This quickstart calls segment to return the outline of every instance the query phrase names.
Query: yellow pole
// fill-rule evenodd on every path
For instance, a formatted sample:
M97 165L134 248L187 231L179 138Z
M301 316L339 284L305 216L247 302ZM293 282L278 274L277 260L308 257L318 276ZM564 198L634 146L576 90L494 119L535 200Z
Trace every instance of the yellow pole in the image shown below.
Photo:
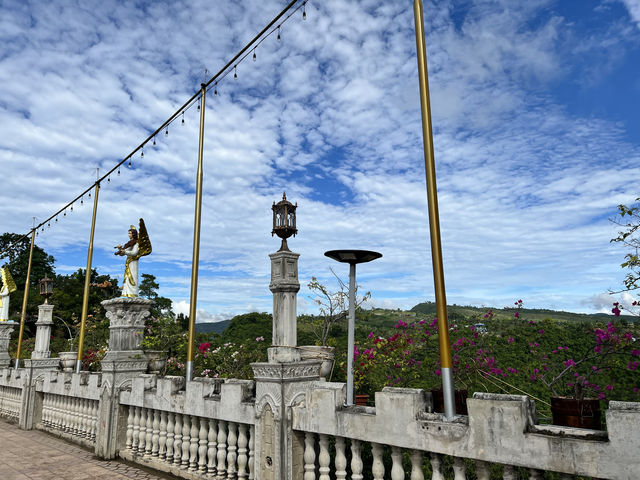
M194 346L195 338L196 309L197 297L198 275L201 219L203 168L204 123L205 117L205 104L206 86L203 82L201 85L201 100L200 117L199 140L198 161L196 185L196 193L193 250L189 319L188 347L186 369L186 381L191 381L193 377Z
M83 298L80 329L78 344L78 350L76 366L76 373L80 373L81 369L86 320L87 319L89 294L93 251L95 227L99 192L100 186L99 182L96 182L95 189L90 237L85 276L85 280Z
M19 367L19 361L21 353L21 342L22 344L24 326L26 314L27 303L29 290L30 276L34 243L36 232L36 228L32 229L32 234L26 279L21 316L17 349L16 356L15 368L18 369Z
M418 0L414 0L414 14L416 34L417 57L420 89L425 165L429 216L431 248L439 334L440 357L445 410L445 418L452 419L455 415L454 389L451 368L451 357L444 277L440 233L436 178L429 91L422 2Z

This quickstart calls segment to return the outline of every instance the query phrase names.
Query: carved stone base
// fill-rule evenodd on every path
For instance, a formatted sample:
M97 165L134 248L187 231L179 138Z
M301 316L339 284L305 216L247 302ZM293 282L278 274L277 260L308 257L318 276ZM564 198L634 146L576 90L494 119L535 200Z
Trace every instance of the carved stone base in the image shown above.
M268 349L268 359L269 363L286 363L297 362L301 360L301 356L299 351L297 347L287 346L274 346L269 348Z
M0 321L0 368L7 367L10 365L11 359L8 352L9 343L11 335L17 323L12 321Z
M49 358L33 359L23 359L24 367L29 368L43 370L57 370L60 363L58 358Z

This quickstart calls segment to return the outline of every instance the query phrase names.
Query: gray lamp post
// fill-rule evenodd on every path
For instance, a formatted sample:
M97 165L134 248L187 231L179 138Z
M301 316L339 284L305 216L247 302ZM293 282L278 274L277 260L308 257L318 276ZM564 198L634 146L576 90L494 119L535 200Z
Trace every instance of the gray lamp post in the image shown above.
M382 257L381 253L363 250L333 250L325 252L325 256L343 263L349 263L350 267L349 276L349 306L348 329L347 371L347 397L346 406L354 405L354 389L353 366L354 344L355 316L355 301L356 279L356 264L361 263L369 262Z

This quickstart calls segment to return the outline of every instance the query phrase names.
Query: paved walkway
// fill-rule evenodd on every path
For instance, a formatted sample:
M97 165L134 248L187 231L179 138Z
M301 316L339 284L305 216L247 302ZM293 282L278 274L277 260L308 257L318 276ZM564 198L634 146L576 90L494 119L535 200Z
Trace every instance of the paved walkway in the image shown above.
M0 419L0 480L7 480L150 480L176 478L150 472L119 460L106 461L98 459L92 452L41 431L35 430L27 431L21 430L15 425Z

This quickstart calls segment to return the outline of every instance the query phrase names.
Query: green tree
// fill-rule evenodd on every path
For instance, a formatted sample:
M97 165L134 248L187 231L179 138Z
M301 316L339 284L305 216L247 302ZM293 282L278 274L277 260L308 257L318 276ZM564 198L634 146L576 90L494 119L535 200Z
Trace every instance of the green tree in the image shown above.
M0 250L4 257L4 261L16 283L17 289L11 296L9 317L19 322L21 313L28 267L31 238L12 233L5 233L0 236ZM54 277L54 257L48 254L41 248L34 244L29 285L29 294L27 302L26 321L30 323L36 322L37 314L37 307L42 301L38 289L38 281L46 275Z
M610 240L613 243L620 243L631 250L625 256L625 261L621 264L621 268L629 270L623 282L625 286L624 291L631 291L640 288L640 259L639 255L640 241L640 235L637 234L640 227L640 197L636 199L636 203L630 206L622 205L618 205L618 217L610 220L623 229L618 232L618 236Z
M163 315L169 316L173 318L175 315L172 309L172 300L158 295L157 290L159 289L159 285L154 275L144 273L141 275L142 279L139 286L139 294L140 296L154 301L155 303L151 311L151 315L157 317Z

